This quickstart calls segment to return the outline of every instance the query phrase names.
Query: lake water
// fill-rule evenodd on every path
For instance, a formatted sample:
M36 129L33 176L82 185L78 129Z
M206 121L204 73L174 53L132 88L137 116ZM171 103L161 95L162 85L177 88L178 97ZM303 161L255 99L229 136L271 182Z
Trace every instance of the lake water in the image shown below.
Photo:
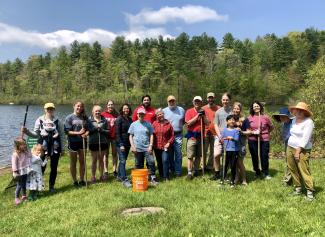
M13 143L14 139L20 135L20 127L22 126L25 114L26 106L20 105L0 105L0 167L6 166L10 164L11 156L13 148ZM32 130L36 119L43 114L43 106L39 105L30 105L27 117L26 127ZM73 110L71 105L58 105L56 108L56 114L60 119L63 122L65 118L68 114L72 113ZM274 106L268 111L275 111L281 106ZM87 108L88 114L92 108ZM116 109L120 106L115 105ZM132 106L133 109L136 106Z
M20 136L20 127L22 126L25 114L26 106L20 105L0 105L0 167L2 167L11 164L11 156L13 149L13 142L16 137ZM31 105L29 107L26 124L26 127L31 130L33 129L36 119L44 113L43 107L39 105ZM56 107L56 114L63 122L65 117L69 114L73 112L71 105L60 105Z

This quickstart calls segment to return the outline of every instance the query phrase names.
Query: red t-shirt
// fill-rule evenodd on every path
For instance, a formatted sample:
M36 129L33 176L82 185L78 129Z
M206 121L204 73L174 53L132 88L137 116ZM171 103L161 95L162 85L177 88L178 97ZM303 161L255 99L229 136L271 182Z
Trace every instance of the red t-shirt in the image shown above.
M144 120L152 124L156 119L155 110L154 108L150 106L151 107L146 108L145 107L146 113L144 119ZM135 109L133 113L132 118L133 121L137 121L138 120L137 113L138 109L140 108L144 108L141 104L140 106L139 106Z
M207 118L210 122L209 126L206 126L205 129L205 133L206 135L209 131L213 136L217 135L215 130L214 123L215 115L216 111L221 107L217 105L213 105L212 107L209 107L209 105L206 105L201 108L205 111L205 113Z
M187 110L185 114L185 121L186 123L197 115L198 113L194 107L192 108ZM189 131L196 132L200 132L201 130L201 122L199 118L193 125L189 126L187 126L187 130Z
M115 121L117 118L118 117L113 114L108 112L109 111L105 111L100 114L104 117L105 117L106 120L110 128L109 137L109 138L114 139L115 139Z

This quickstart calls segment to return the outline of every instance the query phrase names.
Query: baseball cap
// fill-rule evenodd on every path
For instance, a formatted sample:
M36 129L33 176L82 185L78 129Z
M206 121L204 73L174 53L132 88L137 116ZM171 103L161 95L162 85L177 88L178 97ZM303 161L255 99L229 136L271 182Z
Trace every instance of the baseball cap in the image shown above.
M146 114L146 110L145 109L141 107L141 109L140 107L137 111L138 114L143 113L141 114Z
M213 92L209 92L208 94L207 92L207 98L211 97L215 97L215 94Z
M196 100L198 100L202 102L203 101L201 96L196 96L193 98L193 102Z
M172 101L170 100L175 100L176 102L176 98L172 95L169 95L167 98L167 102Z
M44 105L44 109L52 108L55 109L55 105L52 103L47 103Z

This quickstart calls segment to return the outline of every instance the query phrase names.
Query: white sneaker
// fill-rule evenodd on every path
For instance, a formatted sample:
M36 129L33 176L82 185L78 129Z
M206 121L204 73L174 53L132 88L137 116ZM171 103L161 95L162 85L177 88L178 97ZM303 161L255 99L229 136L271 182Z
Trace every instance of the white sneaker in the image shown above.
M269 175L266 175L264 179L267 180L269 180L273 178Z

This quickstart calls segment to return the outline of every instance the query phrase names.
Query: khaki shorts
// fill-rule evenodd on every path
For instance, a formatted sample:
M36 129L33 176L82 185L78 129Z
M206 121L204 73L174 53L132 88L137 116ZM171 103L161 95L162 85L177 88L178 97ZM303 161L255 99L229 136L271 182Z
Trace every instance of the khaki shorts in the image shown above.
M188 159L199 158L201 157L201 144L200 140L188 139L187 142L187 157Z
M220 141L218 137L216 135L214 143L214 157L216 157L222 155L223 146Z

